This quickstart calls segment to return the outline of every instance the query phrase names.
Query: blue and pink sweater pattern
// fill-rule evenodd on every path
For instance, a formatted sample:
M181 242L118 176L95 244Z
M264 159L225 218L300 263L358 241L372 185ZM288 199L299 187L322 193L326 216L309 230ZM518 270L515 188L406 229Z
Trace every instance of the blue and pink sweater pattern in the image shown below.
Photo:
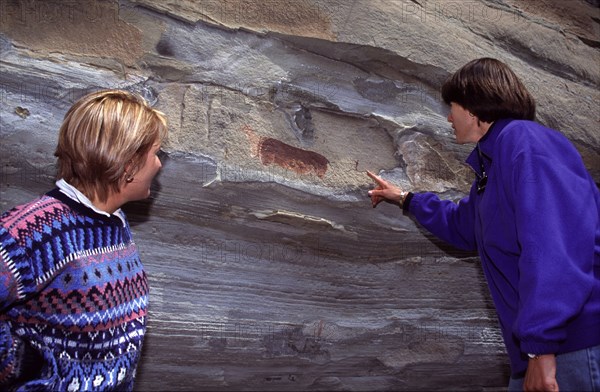
M69 198L56 189L36 200L11 210L0 216L0 389L67 391L132 389L146 328L148 288L147 279L128 225L115 216L104 216Z

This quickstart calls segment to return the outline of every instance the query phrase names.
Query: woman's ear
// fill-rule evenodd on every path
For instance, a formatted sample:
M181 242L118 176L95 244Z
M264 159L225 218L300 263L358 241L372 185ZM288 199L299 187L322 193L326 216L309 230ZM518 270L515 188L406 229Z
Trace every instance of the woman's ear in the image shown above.
M130 160L127 164L124 171L124 178L126 183L131 183L134 179L134 168L133 161Z

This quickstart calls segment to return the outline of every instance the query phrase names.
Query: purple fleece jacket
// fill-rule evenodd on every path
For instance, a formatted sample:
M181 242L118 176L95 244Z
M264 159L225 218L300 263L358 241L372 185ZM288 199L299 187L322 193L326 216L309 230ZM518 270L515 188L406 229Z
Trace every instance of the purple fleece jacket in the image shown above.
M457 203L440 199L433 193L413 193L405 206L425 228L440 238L461 249L477 250L497 311L510 362L513 376L522 376L527 368L527 354L566 353L600 344L600 194L575 147L560 133L532 121L512 120L498 120L479 142L488 179L486 190L477 193L477 180L473 185L469 195ZM480 175L479 154L475 148L466 161Z

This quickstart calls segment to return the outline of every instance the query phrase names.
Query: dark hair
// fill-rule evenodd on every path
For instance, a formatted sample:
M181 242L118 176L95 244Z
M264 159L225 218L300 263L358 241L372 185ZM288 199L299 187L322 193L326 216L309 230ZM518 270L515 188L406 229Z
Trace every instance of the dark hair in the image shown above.
M454 102L460 105L478 117L480 121L491 122L503 118L534 120L535 116L535 101L519 78L507 65L498 60L491 58L481 58L469 62L449 77L442 87L442 97L446 104Z

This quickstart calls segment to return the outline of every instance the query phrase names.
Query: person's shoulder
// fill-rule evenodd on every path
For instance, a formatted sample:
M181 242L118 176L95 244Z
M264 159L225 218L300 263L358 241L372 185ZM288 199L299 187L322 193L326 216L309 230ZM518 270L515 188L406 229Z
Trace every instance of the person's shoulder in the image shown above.
M27 232L38 229L43 229L43 226L47 226L52 227L57 220L61 220L64 215L69 213L70 208L59 200L46 194L39 197L29 202L16 206L0 215L0 225L15 237L19 237Z
M547 159L562 160L564 161L581 159L581 156L569 138L561 132L534 121L518 120L513 120L502 131L501 135L498 138L501 154L506 155L510 155L513 159L522 154L533 156L544 157Z
M521 139L525 138L529 138L542 140L546 140L550 139L567 141L568 140L562 132L548 127L535 121L527 120L511 120L504 128L501 134L502 137L506 139L515 138Z
M502 130L499 136L502 140L521 140L525 138L535 138L542 134L547 133L552 130L534 121L526 120L512 120L506 124Z
M503 128L497 139L503 147L512 149L514 153L521 151L526 151L539 153L543 154L548 151L548 147L554 147L549 150L560 148L566 148L570 149L571 144L567 137L560 132L534 121L526 120L512 120Z

